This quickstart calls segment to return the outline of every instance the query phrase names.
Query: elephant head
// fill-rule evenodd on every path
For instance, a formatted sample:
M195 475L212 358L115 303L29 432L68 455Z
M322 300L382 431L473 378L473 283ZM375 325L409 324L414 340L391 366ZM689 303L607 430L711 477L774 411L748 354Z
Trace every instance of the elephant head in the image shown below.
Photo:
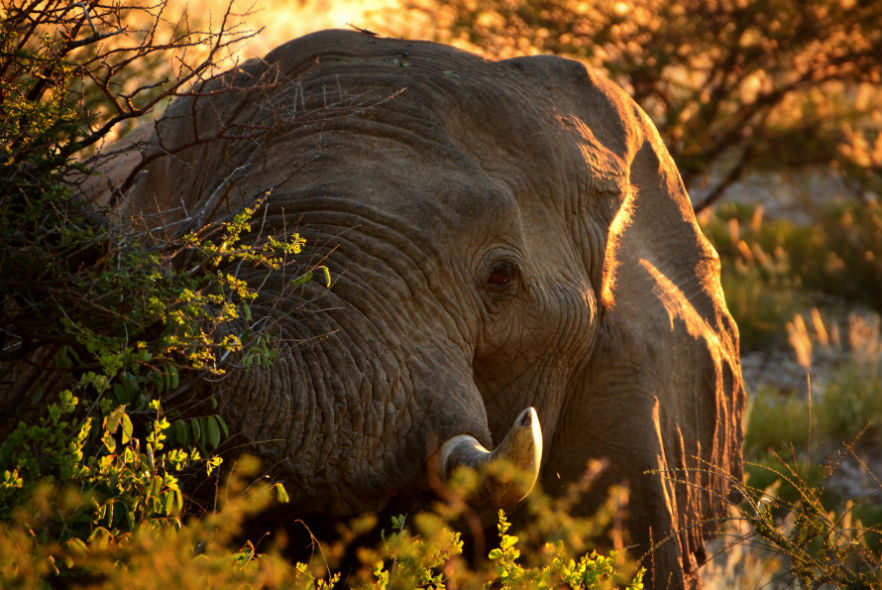
M440 44L377 38L348 31L327 31L300 38L211 81L173 105L161 120L119 210L172 232L181 219L215 220L265 196L259 216L261 231L299 231L335 277L331 289L309 282L296 297L289 297L292 271L250 276L273 299L252 313L267 320L280 354L273 366L239 371L214 386L228 423L287 479L297 505L336 515L381 508L397 494L426 485L432 457L440 458L442 475L458 462L480 464L495 452L538 471L544 489L552 492L581 477L590 458L608 459L610 481L626 481L631 488L630 530L642 550L651 550L651 586L683 586L694 572L715 517L721 514L729 482L741 478L741 421L743 401L737 329L726 308L720 285L718 256L701 233L676 168L648 117L617 87L575 62L546 55L493 62ZM523 490L494 489L491 502L517 501Z

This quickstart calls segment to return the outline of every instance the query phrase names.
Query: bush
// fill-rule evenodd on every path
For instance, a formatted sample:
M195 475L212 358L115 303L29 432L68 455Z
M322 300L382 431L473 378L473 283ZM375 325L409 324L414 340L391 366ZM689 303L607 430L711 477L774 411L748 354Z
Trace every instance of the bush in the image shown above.
M279 587L297 579L292 568L273 551L259 557L251 544L235 545L244 517L268 505L278 496L281 489L262 483L246 487L246 474L255 472L256 466L253 461L246 461L224 487L229 493L220 498L221 510L200 519L193 518L184 523L176 519L159 519L135 527L129 532L98 526L87 537L58 537L54 524L72 519L87 510L93 499L73 485L50 486L44 483L34 490L27 501L16 509L14 518L0 523L0 549L6 558L0 562L0 586L36 588L74 585L86 588L218 587L227 588Z
M849 501L831 508L829 500L825 500L826 480L806 473L806 466L778 458L774 466L755 467L769 475L764 481L773 480L770 485L738 485L744 500L733 513L727 528L733 553L751 565L754 571L742 571L740 577L730 571L726 582L736 587L755 587L760 586L791 587L795 584L807 590L818 588L878 588L882 578L880 511L868 503ZM755 580L752 586L742 585L746 577ZM877 479L877 494L882 492L882 486ZM869 525L862 522L862 517L870 517ZM860 510L861 505L870 510Z
M826 374L823 383L815 382L812 387L813 405L811 413L803 395L786 394L766 386L753 394L750 404L748 426L745 438L745 453L750 456L757 456L771 448L782 454L789 452L789 444L803 449L808 446L810 433L816 445L823 441L828 441L834 444L851 441L864 432L867 438L878 438L882 433L882 379L878 367L862 366L850 362L843 367L835 368Z
M242 37L225 20L218 32L201 33L182 20L173 25L168 42L158 40L167 25L165 2L128 6L95 2L80 3L54 2L4 5L0 33L0 136L5 150L0 166L0 378L5 385L0 392L0 473L0 521L20 518L23 508L44 498L46 485L76 488L79 500L62 503L64 510L45 513L34 542L48 551L104 536L118 538L163 521L179 522L185 505L179 475L196 467L211 472L221 460L212 453L228 433L212 399L186 400L186 393L204 376L222 374L233 353L247 361L268 362L266 337L250 327L249 305L260 293L223 268L242 262L272 270L290 263L304 244L299 235L241 239L250 229L251 208L239 212L226 221L195 228L177 241L141 240L114 227L99 206L79 195L74 179L93 172L78 159L120 123L142 116L210 71L215 55ZM162 83L139 80L132 72L167 52L203 46L208 56L195 62L184 55Z
M541 550L522 560L520 535L534 539L538 530L532 525L515 535L504 512L498 514L499 543L474 565L464 559L461 535L450 527L460 509L440 504L435 511L393 518L389 532L383 532L376 545L358 547L358 564L345 575L332 571L323 556L343 554L345 545L376 520L367 515L353 521L338 544L317 550L310 562L292 562L284 557L285 536L280 533L260 543L266 547L259 551L253 542L241 536L246 520L276 502L288 501L283 487L253 479L261 471L255 460L243 457L227 482L220 487L219 511L187 520L157 519L126 532L98 526L87 537L60 537L55 524L75 521L93 500L71 485L37 487L8 520L0 520L0 550L6 558L0 564L0 587L75 586L85 588L215 587L224 588L331 588L340 581L354 588L434 588L457 587L602 589L616 586L639 590L643 573L615 552L603 556L595 551L574 551L567 539L575 539L583 528L593 526L589 521L569 518L561 522L553 536L546 536ZM537 494L545 507L555 504Z

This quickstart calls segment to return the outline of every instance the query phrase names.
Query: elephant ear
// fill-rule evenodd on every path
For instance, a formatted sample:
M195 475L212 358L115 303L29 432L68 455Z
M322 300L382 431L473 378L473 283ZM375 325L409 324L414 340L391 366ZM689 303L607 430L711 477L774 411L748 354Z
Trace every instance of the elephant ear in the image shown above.
M700 231L690 201L674 163L649 118L627 98L630 112L623 127L628 129L628 190L609 226L600 291L602 335L591 371L586 396L595 416L604 420L621 420L635 428L633 440L624 444L612 444L605 454L632 482L631 510L634 521L650 525L639 531L632 524L632 532L644 549L652 548L655 587L688 585L696 569L695 557L704 560L703 542L724 515L729 487L742 477L742 417L744 394L741 377L737 328L726 307L720 283L720 257ZM686 580L662 579L683 570Z

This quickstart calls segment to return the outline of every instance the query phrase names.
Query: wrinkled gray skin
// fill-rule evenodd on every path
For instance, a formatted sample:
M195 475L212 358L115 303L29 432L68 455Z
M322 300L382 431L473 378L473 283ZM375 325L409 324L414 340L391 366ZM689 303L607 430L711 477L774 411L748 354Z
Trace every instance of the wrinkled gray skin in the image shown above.
M313 280L302 293L284 286L300 271L274 272L261 289L267 304L252 313L271 322L281 357L271 368L236 372L214 386L228 420L242 441L268 460L272 471L287 478L296 506L338 515L382 508L393 496L429 485L441 443L466 434L492 450L526 407L535 406L541 426L541 486L552 493L582 476L589 458L609 459L608 483L626 480L631 487L630 529L641 553L658 544L647 563L650 588L693 584L711 519L722 515L728 476L740 482L742 395L737 329L722 299L717 255L700 232L678 172L648 117L618 88L572 61L544 56L493 62L437 44L375 38L348 31L329 31L297 39L211 83L195 98L181 99L157 126L152 145L140 145L149 162L124 196L123 216L153 228L189 216L221 219L272 187L262 219L264 232L298 230L308 241L304 264L326 257L334 282L330 290Z

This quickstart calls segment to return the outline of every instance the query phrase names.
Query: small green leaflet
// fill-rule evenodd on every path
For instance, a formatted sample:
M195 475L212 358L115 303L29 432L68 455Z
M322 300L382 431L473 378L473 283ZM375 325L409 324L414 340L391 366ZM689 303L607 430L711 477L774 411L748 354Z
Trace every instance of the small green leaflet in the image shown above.
M206 441L212 449L216 448L220 444L221 436L220 427L214 416L208 416L203 419L204 421L206 436Z
M298 285L306 283L313 278L316 271L320 271L324 277L324 281L327 288L330 288L331 284L331 277L330 272L327 266L321 265L290 281L292 285Z
M277 500L281 503L285 504L290 502L290 499L286 489L282 483L277 482L273 484L273 488L276 492Z

